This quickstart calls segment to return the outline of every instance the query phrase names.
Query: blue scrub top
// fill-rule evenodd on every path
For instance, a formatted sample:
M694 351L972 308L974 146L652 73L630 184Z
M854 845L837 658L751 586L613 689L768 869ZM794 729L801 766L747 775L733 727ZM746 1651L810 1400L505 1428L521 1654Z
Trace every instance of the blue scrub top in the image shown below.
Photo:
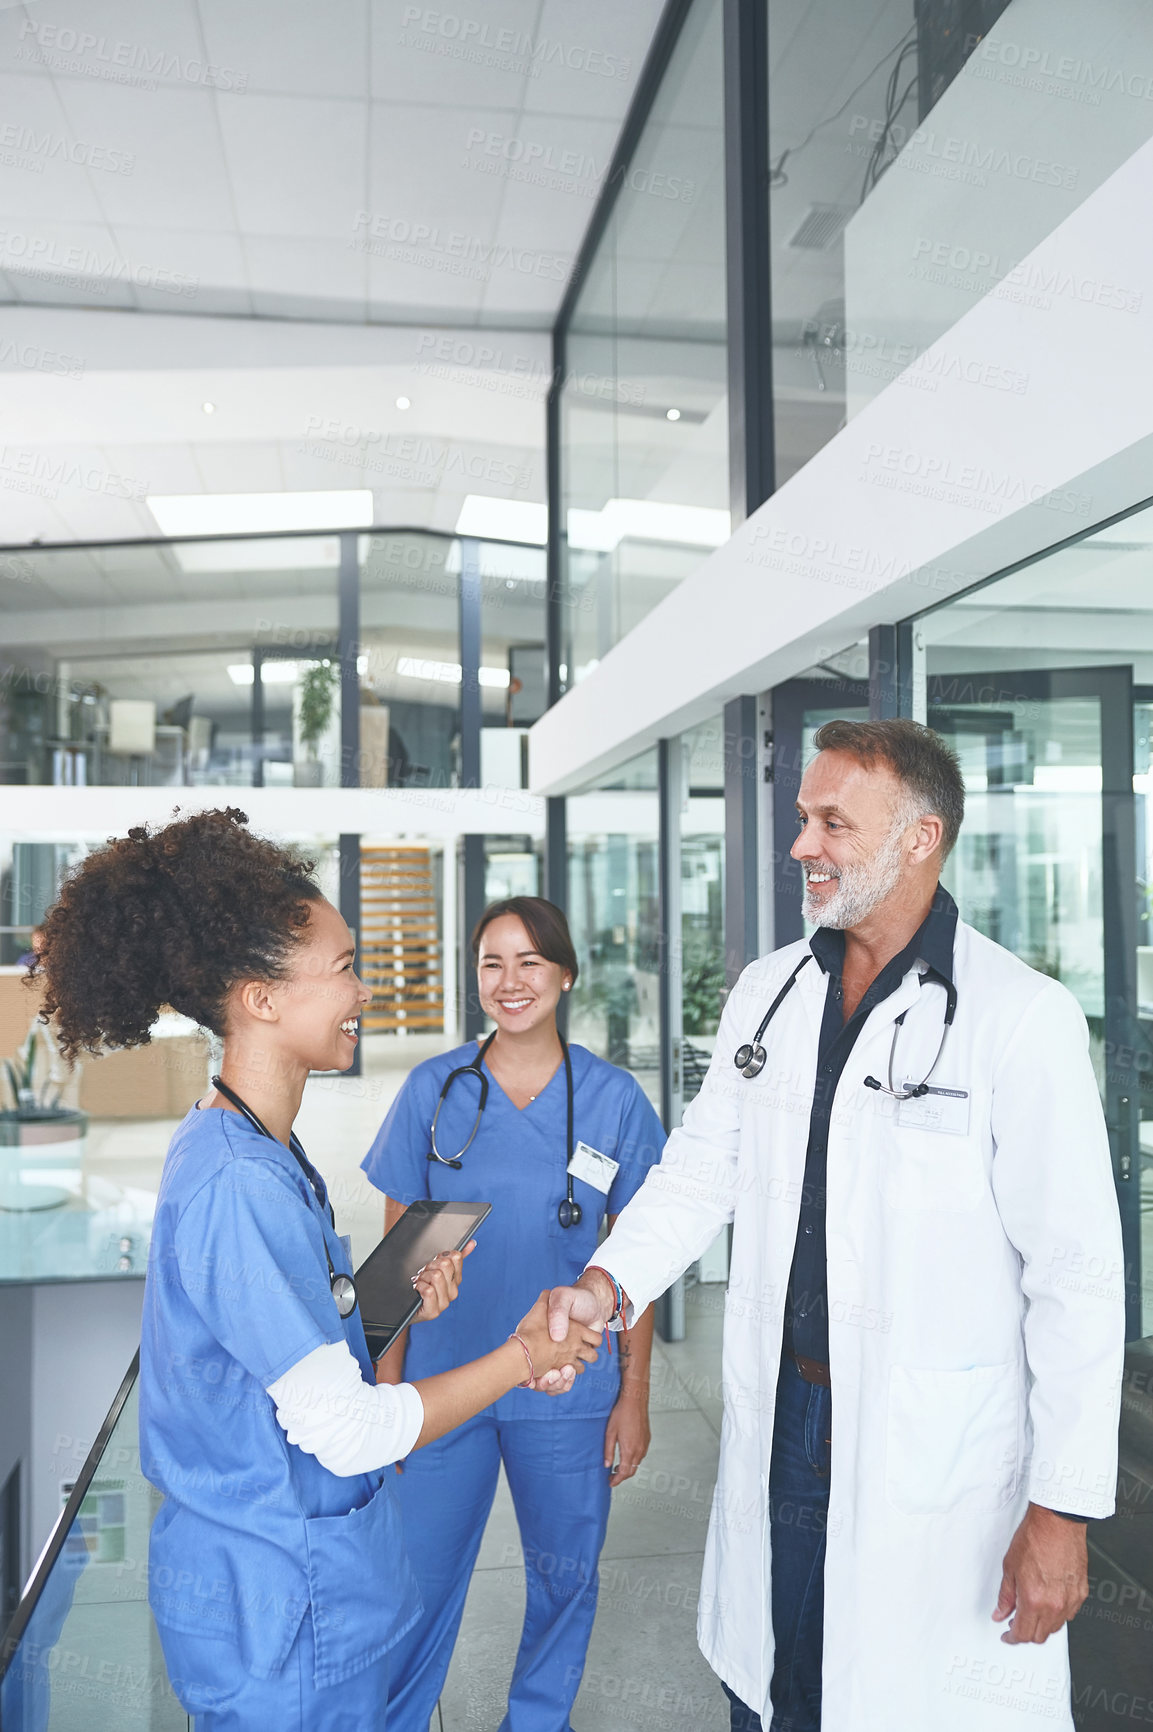
M191 1110L172 1138L160 1186L145 1289L140 1372L141 1469L165 1496L150 1541L149 1597L156 1620L170 1632L220 1636L236 1643L243 1669L258 1678L273 1678L281 1668L307 1611L315 1629L316 1685L341 1682L387 1651L416 1620L421 1606L405 1555L391 1471L338 1477L286 1439L266 1389L314 1348L346 1340L368 1382L375 1382L358 1311L342 1321L331 1293L325 1246L337 1273L350 1273L347 1254L292 1152L230 1110Z
M489 1091L481 1125L458 1170L428 1159L431 1125L441 1087L451 1070L475 1061L479 1048L471 1044L421 1063L410 1073L362 1165L375 1187L404 1205L421 1198L491 1202L493 1211L477 1231L477 1247L466 1262L460 1296L440 1318L410 1328L404 1374L410 1382L459 1366L498 1348L544 1289L573 1282L594 1255L604 1217L622 1210L661 1155L667 1137L656 1113L633 1076L577 1045L570 1046L574 1085L574 1147L582 1141L620 1164L607 1196L577 1177L573 1194L584 1210L580 1225L562 1229L556 1211L566 1192L566 1080L563 1062L537 1099L519 1111L488 1071ZM619 1356L603 1343L600 1354L565 1396L551 1400L530 1390L514 1390L494 1404L497 1417L560 1420L608 1415L619 1394ZM437 1124L437 1146L444 1156L456 1155L472 1131L479 1097L478 1078L466 1075L453 1082Z

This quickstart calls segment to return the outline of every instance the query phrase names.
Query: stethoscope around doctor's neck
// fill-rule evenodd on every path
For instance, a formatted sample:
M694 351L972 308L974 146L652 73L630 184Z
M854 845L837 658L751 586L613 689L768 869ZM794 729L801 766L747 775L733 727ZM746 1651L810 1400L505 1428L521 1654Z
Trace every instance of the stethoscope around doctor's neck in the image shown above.
M887 1070L887 1086L871 1075L864 1078L864 1085L900 1101L915 1099L928 1093L930 1080L940 1060L957 1008L957 995L952 982L943 982L946 993L946 1004L941 1037L934 1060L920 1082L908 1088L895 1088L894 1083L894 1066L898 1039L908 1011L902 1011L895 1020ZM763 1040L767 1027L794 985L800 972L812 958L811 950L803 956L797 967L776 996L757 1029L752 1042L740 1045L734 1056L734 1065L745 1078L751 1080L760 1075L768 1059Z
M326 1241L325 1250L331 1291L339 1316L344 1319L350 1316L357 1307L358 1299L354 1277L336 1271ZM316 1175L295 1133L291 1131L289 1148L307 1179L319 1205L326 1214L330 1225L335 1233L335 1218L331 1203L322 1180L318 1186ZM277 1140L248 1104L217 1075L210 1078L214 1088L226 1097L257 1131L272 1140Z
M484 1042L476 1056L469 1064L452 1069L441 1088L430 1131L431 1146L427 1159L458 1170L462 1169L462 1158L478 1134L488 1098L489 1080L483 1068L485 1058L499 1030L494 1030ZM439 1151L436 1138L438 1121L454 1080L467 1075L475 1076L479 1084L479 1096L472 1130L456 1156L447 1157ZM583 1217L583 1206L574 1198L572 1164L574 1148L574 1089L571 1059L567 1042L558 1030L566 1076L566 1196L559 1202L557 1213L559 1224L566 1229L579 1225Z

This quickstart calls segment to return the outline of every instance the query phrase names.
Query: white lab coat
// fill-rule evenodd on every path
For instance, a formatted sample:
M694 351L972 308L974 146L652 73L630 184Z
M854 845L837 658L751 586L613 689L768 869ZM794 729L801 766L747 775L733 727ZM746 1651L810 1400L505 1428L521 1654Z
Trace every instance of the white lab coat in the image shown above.
M961 922L953 955L958 1010L932 1081L969 1092L967 1129L928 1129L903 1122L910 1109L863 1085L867 1074L886 1080L895 1017L908 1011L897 1045L896 1086L925 1077L941 1039L946 992L914 968L868 1018L837 1087L828 1145L827 1242L833 1424L825 1590L823 1724L833 1732L1022 1732L1039 1724L1072 1729L1066 1632L1041 1645L1004 1646L993 1618L1005 1551L1029 1501L1089 1517L1108 1516L1114 1505L1124 1328L1121 1229L1084 1017L1070 993ZM719 1472L706 1551L698 1631L703 1652L719 1676L769 1724L773 1660L767 1496L784 1302L795 1242L826 977L810 960L768 1029L766 1070L747 1082L732 1061L807 948L798 942L750 965L729 997L706 1082L644 1185L597 1254L640 1310L734 1223L723 1349L724 1408Z

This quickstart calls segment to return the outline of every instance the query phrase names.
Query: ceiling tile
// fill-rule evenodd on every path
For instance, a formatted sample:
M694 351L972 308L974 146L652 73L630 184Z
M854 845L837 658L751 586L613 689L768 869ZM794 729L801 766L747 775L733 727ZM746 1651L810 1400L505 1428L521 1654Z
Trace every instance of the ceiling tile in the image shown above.
M276 0L274 17L257 4L236 4L236 0L198 0L209 58L245 78L245 93L272 93L364 98L368 90L368 0L296 0Z
M131 277L138 305L148 310L175 313L184 312L245 314L251 310L243 252L235 235L120 226L116 232L122 256L131 261Z
M280 492L286 487L280 460L280 448L277 442L252 442L235 443L201 442L194 447L195 463L203 478L201 487L195 491L232 493L263 492Z
M544 0L532 76L526 90L525 109L528 114L580 115L605 118L619 124L628 108L663 5L663 0L631 0L624 6L617 0L585 0L576 8L567 0Z
M205 77L204 52L193 0L54 0L50 8L35 4L30 11L21 6L0 12L0 62L18 68L41 68L49 75L106 82L122 89L157 83L197 83Z
M372 16L372 96L394 103L438 104L450 109L462 104L470 108L521 108L529 79L539 11L537 0L489 0L460 12L399 3L395 0L375 0Z
M60 81L61 100L73 132L96 165L88 173L104 214L109 223L193 230L224 230L235 228L228 175L217 124L214 95L210 90L186 87L153 91L121 91L113 86L78 80Z
M279 316L318 319L365 318L367 274L364 256L349 245L346 239L337 240L327 233L322 237L247 236L245 247L255 312Z
M294 236L329 235L347 238L350 232L349 213L363 206L365 190L366 114L363 104L324 99L229 94L217 98L240 227L248 234Z
M134 307L132 272L136 261L122 257L107 225L68 223L39 219L34 223L4 225L0 230L0 263L19 300L71 304L110 308Z
M0 218L38 220L50 213L57 221L100 224L104 214L95 194L86 161L114 160L95 151L95 142L78 138L71 127L53 84L48 78L0 75Z

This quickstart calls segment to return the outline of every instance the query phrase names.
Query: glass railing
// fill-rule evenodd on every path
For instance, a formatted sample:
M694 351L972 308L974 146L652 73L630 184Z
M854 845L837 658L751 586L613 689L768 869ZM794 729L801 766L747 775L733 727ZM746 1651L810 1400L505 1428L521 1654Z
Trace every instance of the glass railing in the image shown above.
M137 1386L138 1358L134 1358L0 1646L0 1729L4 1732L188 1732L190 1722L172 1691L147 1598L148 1534L162 1497L142 1476L139 1457Z

